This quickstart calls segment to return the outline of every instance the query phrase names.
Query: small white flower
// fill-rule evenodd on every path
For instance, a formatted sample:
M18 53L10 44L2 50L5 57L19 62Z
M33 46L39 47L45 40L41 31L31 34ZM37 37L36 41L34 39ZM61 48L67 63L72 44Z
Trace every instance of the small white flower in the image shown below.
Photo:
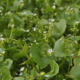
M61 38L60 40L62 40Z
M51 24L51 22L48 23Z
M32 46L32 43L31 44Z
M73 8L70 8L71 11Z
M24 67L23 67L19 70L22 71L26 68Z
M10 11L6 14L10 14L11 12Z
M21 76L23 74L22 71L19 75Z
M36 11L38 8L35 8Z
M10 11L6 13L4 14L6 15L10 15L11 13L11 11Z
M37 42L36 44L38 44Z
M65 14L69 15L71 13L67 12Z
M49 77L51 75L45 75L45 77Z
M29 32L29 30L24 31L27 32Z
M36 42L36 40L33 41Z
M1 10L0 10L1 13L3 11Z
M33 28L34 31L36 31L36 28Z
M59 10L63 10L63 7L59 7Z
M12 24L11 27L14 27L16 25Z
M28 14L26 13L28 12L24 12L20 14L25 15Z
M30 45L29 47L31 47Z
M33 16L33 13L32 14Z
M0 35L1 38L3 35Z
M53 22L56 20L52 19L50 20Z
M67 79L62 79L65 80Z
M0 38L2 41L6 39L3 38Z
M32 19L31 22L33 22Z
M48 49L48 51L46 52L52 53L52 49Z
M21 2L25 2L22 0L21 0Z
M68 36L71 36L71 34L68 34Z
M48 20L51 21L51 19Z
M36 14L36 13L32 15L34 16L38 15Z
M71 54L71 56L74 56L74 54Z
M55 5L51 7L54 9L57 7Z
M80 22L78 21L74 22L78 24Z
M5 51L2 51L2 53L5 53Z
M46 31L42 32L44 33L48 32Z

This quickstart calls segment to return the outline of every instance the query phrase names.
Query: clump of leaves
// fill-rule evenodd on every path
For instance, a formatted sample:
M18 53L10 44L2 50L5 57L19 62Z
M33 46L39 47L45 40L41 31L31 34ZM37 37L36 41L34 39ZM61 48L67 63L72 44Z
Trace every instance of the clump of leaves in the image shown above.
M80 48L79 50L80 42L80 37L79 33L80 29L79 27L80 23L80 10L79 12L80 5L80 1L78 0L74 1L74 0L49 0L12 0L14 1L8 0L0 0L0 80L54 80L79 80L80 78Z

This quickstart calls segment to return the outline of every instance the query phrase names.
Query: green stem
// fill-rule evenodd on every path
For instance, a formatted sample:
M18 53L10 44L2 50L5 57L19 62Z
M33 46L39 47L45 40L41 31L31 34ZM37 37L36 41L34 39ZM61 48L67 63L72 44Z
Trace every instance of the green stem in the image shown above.
M23 50L25 54L28 59L30 58L26 52L22 44L23 43L21 43Z
M60 65L60 69L62 67L65 61L65 58Z
M10 40L12 37L12 33L14 28L12 27L10 36Z
M22 43L20 44L22 45L25 55L26 53L26 57L29 59L30 58L26 52L22 44ZM39 71L36 67L35 63L32 64L32 65L36 70L39 74Z
M70 61L68 69L68 73L67 71L68 74L70 70L70 66L72 65L72 57L70 57Z

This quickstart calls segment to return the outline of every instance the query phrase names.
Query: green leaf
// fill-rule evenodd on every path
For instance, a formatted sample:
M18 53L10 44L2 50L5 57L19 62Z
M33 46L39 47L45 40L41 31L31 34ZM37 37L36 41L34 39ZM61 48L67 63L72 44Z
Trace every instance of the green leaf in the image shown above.
M14 22L16 27L22 26L23 27L24 27L24 23L23 19L21 19L18 15L14 14L13 13Z
M0 10L4 10L5 9L1 6L0 5Z
M68 75L66 75L74 80L80 80L80 65L76 65L73 67L72 68Z
M0 48L0 54L4 51L2 50L4 49Z
M31 72L31 75L34 77L38 77L38 73L34 67Z
M79 41L80 40L80 36L71 36L70 39L77 41Z
M62 1L63 0L61 0L55 0L55 2L59 7Z
M19 9L18 8L21 2L21 0L15 0L12 6L9 6L9 10L11 11L15 11Z
M71 15L71 10L70 9L65 11L64 15L64 19L65 19L67 24L69 25L73 25L77 20L79 22L80 21L79 16L79 9L77 8L73 8L73 13ZM66 14L67 13L69 14Z
M20 53L16 54L14 54L14 57L18 59L24 57L26 57L27 50L28 48L26 42L25 44L22 51Z
M20 22L24 22L23 21L18 15L14 14L13 15L14 19L15 19Z
M59 36L63 34L65 32L66 28L66 21L63 19L62 18L59 22L55 22L51 33L53 36Z
M14 51L12 52L16 51L20 51L17 49L17 46L12 46L14 47L10 47L5 50L10 51Z
M10 73L10 72L7 67L1 67L0 70L0 76L2 76L2 80L12 80Z
M22 77L16 77L12 80L24 80L24 78Z
M49 72L44 75L46 80L47 79L48 79L58 74L59 70L59 66L55 61L51 60L50 62L50 66L51 68L50 72Z
M45 25L49 23L47 20L48 19L41 19L39 23L41 25Z
M71 51L67 52L66 51L67 48L65 48L64 43L64 39L60 39L58 40L57 40L54 46L54 49L53 49L55 53L54 55L57 57L62 57L71 56Z
M33 64L34 62L33 56L32 58L31 56L28 60L20 64L20 65L29 64Z
M4 33L5 37L9 38L11 33L11 30L4 30Z
M18 28L20 29L14 29L12 34L13 34L14 37L18 37L26 31L22 28Z
M76 57L75 59L74 57L74 65L79 65L80 63L80 57Z
M47 57L50 57L46 54L49 53L46 51L50 48L48 44L44 43L39 43L41 44L35 44L31 46L31 51L32 57L33 57L35 62L42 67L44 67L48 65L50 60L51 59Z
M3 66L6 66L9 70L11 68L13 61L10 59L6 59L4 63L3 62Z

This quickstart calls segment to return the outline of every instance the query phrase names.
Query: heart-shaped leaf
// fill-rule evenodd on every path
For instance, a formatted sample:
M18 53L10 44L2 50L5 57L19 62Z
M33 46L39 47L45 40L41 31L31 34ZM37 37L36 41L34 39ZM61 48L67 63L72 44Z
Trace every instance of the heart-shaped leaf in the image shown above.
M18 58L26 57L27 50L28 48L26 42L25 44L22 51L20 53L16 54L14 54L14 57L20 59Z
M49 72L44 75L46 80L47 79L48 79L58 74L59 70L59 66L56 62L51 60L50 62L50 66L51 68L50 72Z
M6 59L3 64L3 66L6 66L9 70L11 68L13 61L10 59Z
M80 80L80 65L75 65L71 70L68 75L65 75L73 79L74 80Z
M10 72L7 67L1 67L0 70L0 76L3 78L0 80L11 80L12 79L10 73Z
M33 57L35 62L42 67L44 67L48 65L50 60L51 59L47 57L50 57L46 54L49 52L47 52L49 48L50 48L48 44L44 43L39 43L41 44L35 44L31 46L31 51L32 57Z
M66 28L66 23L65 19L61 19L59 22L55 22L53 27L52 30L51 34L54 36L59 36L63 34L65 32Z
M12 6L9 6L9 10L12 11L16 11L18 8L21 2L21 0L14 0L14 2Z
M73 49L75 49L70 45L70 43L64 44L65 43L65 40L64 39L60 39L56 41L55 45L54 45L54 49L53 50L54 50L55 54L54 54L56 57L66 57L66 56L71 56L71 54L73 54ZM66 45L69 45L68 47L65 47ZM69 51L67 51L67 48ZM70 46L70 47L69 46Z

